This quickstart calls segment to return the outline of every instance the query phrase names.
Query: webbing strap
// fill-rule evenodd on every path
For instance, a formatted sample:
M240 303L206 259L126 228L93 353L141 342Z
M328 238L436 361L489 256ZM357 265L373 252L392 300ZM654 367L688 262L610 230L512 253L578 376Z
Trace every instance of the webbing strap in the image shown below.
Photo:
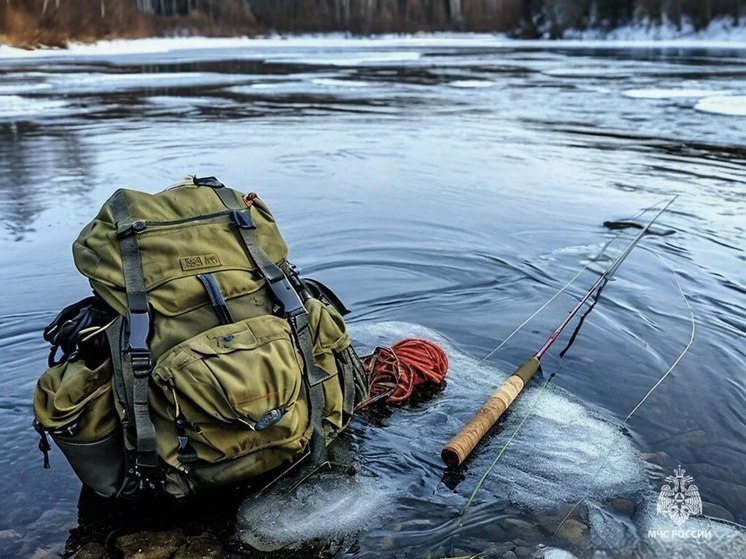
M157 452L156 435L149 411L149 381L152 368L152 358L148 343L148 337L150 333L150 316L142 269L142 265L136 235L131 231L119 236L120 251L123 263L123 273L129 313L127 325L126 343L122 344L121 368L125 387L131 386L131 401L136 440L137 457L136 462L137 469L146 479L158 476L160 469ZM129 209L123 191L118 190L110 201L114 219L119 229L120 222L130 219Z
M231 324L235 322L231 315L224 297L216 278L213 274L199 274L197 277L203 285L207 293L213 307L222 325Z
M306 367L306 373L304 381L309 398L310 410L310 419L314 429L314 433L311 439L311 459L314 463L323 461L326 455L326 439L323 424L323 416L326 403L325 395L322 382L328 378L327 374L316 365L313 359L313 341L306 312L290 319L290 323L296 336Z
M308 314L305 312L289 319L293 330L297 337L301 352L306 360L306 355L310 360L310 366L307 362L307 374L310 385L315 386L330 378L326 372L316 365L313 359L313 338L311 329L309 325Z
M132 404L132 385L125 386L125 377L123 372L122 351L117 351L116 348L125 347L126 343L125 339L125 327L123 319L120 315L115 321L113 325L106 329L106 335L111 349L112 367L113 372L112 378L115 396L125 411L124 422L125 430L125 434L129 434L127 429L134 417L134 410ZM126 380L132 380L131 376Z
M237 193L232 189L226 188L219 182L220 186L213 186L209 184L204 184L203 179L195 179L195 183L199 186L208 186L213 188L216 194L227 209L233 209L245 207L245 204L242 205L237 198Z
M123 263L123 272L129 313L148 313L148 307L147 298L136 236L132 233L119 235L120 250ZM119 190L111 197L111 207L114 218L117 224L117 230L120 231L120 223L130 219L129 210L123 190Z
M310 458L313 463L320 463L326 459L327 453L326 437L323 427L323 412L326 400L322 384L311 385L307 381L307 388L309 396L310 414L310 419L314 429L310 442Z
M325 404L325 396L321 382L329 376L315 364L313 357L313 340L306 310L296 291L281 268L272 261L258 242L256 236L256 227L252 220L250 211L231 189L213 189L228 209L234 208L232 220L251 260L255 265L259 273L267 283L268 288L278 308L278 314L289 321L304 360L305 370L305 380L311 411L311 422L314 430L311 441L311 459L315 462L323 461L326 453L326 441L323 425L323 415Z
M239 234L248 252L251 259L256 266L262 277L272 284L287 278L281 268L272 261L257 241L255 232L256 227L251 218L250 208L241 211L237 210L233 212L231 216Z
M354 363L350 354L350 348L348 347L339 354L340 360L343 361L340 373L343 378L343 411L349 420L352 416L354 412L355 402L354 367Z

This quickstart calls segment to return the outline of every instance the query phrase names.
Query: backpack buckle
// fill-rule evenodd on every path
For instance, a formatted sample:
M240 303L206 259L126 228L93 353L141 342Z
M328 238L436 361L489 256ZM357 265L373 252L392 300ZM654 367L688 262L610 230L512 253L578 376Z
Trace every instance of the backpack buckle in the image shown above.
M251 215L249 211L245 211L233 210L230 215L233 223L237 228L242 229L255 229L256 227L252 220Z
M275 302L278 306L280 316L284 318L291 318L296 316L305 312L305 308L298 294L292 286L288 278L283 275L279 278L273 281L269 280L269 287L273 295Z
M141 378L149 375L152 368L152 360L147 341L150 331L150 318L148 312L131 312L128 317L129 335L129 342L126 350L129 354L132 366L133 372L136 378Z
M149 376L152 369L152 360L150 352L147 350L139 350L130 348L129 351L132 368L135 378L141 378Z

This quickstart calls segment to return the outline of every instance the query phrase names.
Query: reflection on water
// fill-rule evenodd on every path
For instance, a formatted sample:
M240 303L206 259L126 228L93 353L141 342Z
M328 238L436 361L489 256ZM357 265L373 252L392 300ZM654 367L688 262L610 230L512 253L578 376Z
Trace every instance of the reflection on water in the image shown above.
M35 229L35 222L42 212L53 205L80 203L93 186L87 178L87 172L93 163L89 154L74 129L66 130L61 128L50 130L41 124L30 122L0 122L0 159L3 163L3 179L0 183L0 215L8 235L15 240L20 240Z
M0 431L3 507L0 517L0 555L14 558L59 551L92 542L105 543L142 528L122 518L145 515L82 494L76 527L79 485L58 451L52 454L52 471L42 471L30 420L30 397L47 355L39 333L62 306L87 294L89 288L72 266L69 245L115 187L126 186L155 191L190 173L216 176L239 189L258 191L276 213L296 264L334 287L353 311L349 321L362 348L417 334L443 339L454 363L447 387L408 407L357 421L340 442L358 476L351 480L330 472L293 497L308 527L335 529L342 543L330 544L323 535L296 553L362 557L428 552L435 556L535 551L538 544L554 545L587 557L596 548L623 555L647 549L658 555L743 556L743 534L702 519L718 535L711 547L646 540L646 530L659 526L654 503L664 477L680 463L695 479L709 516L746 524L744 463L746 287L746 150L739 108L746 86L746 55L742 49L587 49L564 45L494 44L490 39L387 40L335 43L322 40L259 42L234 48L95 56L73 54L0 61L0 249L4 290L0 290ZM506 373L537 349L594 277L592 271L525 328L488 364L476 363L578 271L613 235L602 223L631 217L677 193L680 198L657 226L673 235L645 237L607 288L538 409L464 518L457 515L477 480L538 392L532 388L461 471L444 474L438 454L441 446ZM230 553L243 553L251 535L262 537L288 518L263 515L264 525L235 497L148 516L154 527L231 543ZM691 350L620 435L616 427L682 350L692 325L671 269L675 269L695 312L698 334ZM557 517L582 496L587 500L573 515L575 533L552 539ZM313 504L344 522L328 525L312 516ZM543 364L547 375L559 369L559 356L550 353ZM618 253L635 232L622 232L608 258ZM339 513L339 501L365 518ZM315 498L328 490L342 501Z

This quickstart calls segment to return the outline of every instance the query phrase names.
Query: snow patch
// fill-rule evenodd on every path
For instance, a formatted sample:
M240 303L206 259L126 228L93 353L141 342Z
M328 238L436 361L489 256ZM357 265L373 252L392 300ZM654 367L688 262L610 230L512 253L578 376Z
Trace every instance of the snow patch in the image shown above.
M169 109L188 108L210 108L231 106L235 104L232 100L216 97L171 96L155 96L147 98L147 103L155 106L166 107Z
M0 95L0 118L4 119L21 120L28 120L35 116L62 113L67 107L66 102L45 99L29 98L16 95Z
M44 83L24 83L20 82L18 83L7 83L0 86L0 95L8 95L12 94L17 95L27 93L32 93L50 89L51 85Z
M677 89L653 88L648 89L631 89L623 92L624 95L631 98L652 99L665 99L688 98L698 98L711 96L714 94L729 94L731 91L717 91L702 89L689 89L681 88Z
M283 64L287 63L319 66L326 66L324 65L346 67L355 66L378 65L401 62L406 62L419 60L422 56L419 52L405 51L381 51L368 54L363 52L351 53L341 59L338 52L331 52L326 55L319 53L319 55L314 57L308 57L304 55L273 58L268 62Z
M83 92L98 92L146 89L153 87L188 87L218 85L229 85L239 82L245 82L248 78L238 75L232 75L210 72L165 72L161 73L91 73L61 74L54 77L50 82L55 90L68 93Z
M29 50L0 45L0 59L57 58L74 56L115 58L178 52L183 60L199 60L226 56L221 50L230 50L232 56L255 59L284 60L297 63L304 63L292 53L293 49L323 48L328 49L357 49L357 57L351 53L341 59L338 55L306 59L305 64L326 64L343 66L419 60L420 54L412 52L388 52L381 49L462 47L514 48L518 46L530 48L676 48L699 47L718 49L746 49L746 24L736 27L726 20L715 20L705 30L694 32L685 27L661 26L642 24L605 33L598 30L565 32L566 40L512 40L501 34L455 33L419 34L415 36L399 35L384 35L373 37L351 37L343 34L309 35L252 39L246 37L226 38L189 37L102 41L92 44L71 44L68 49L48 48ZM380 51L373 54L364 52L373 49Z
M546 70L543 74L554 77L581 78L626 78L635 73L640 73L640 69L626 68L616 68L605 66L588 66L584 67L563 67Z
M724 95L722 96L713 96L702 99L695 105L694 109L704 112L733 116L746 116L746 95Z
M285 548L301 548L314 540L325 540L342 541L369 526L370 522L384 514L393 500L392 492L374 478L354 477L341 473L317 473L302 483L298 488L291 491L284 487L278 487L243 504L239 512L239 537L243 542L260 551L272 551Z
M662 25L646 19L634 24L613 29L608 31L603 29L569 30L564 33L563 38L573 40L626 41L624 42L635 41L645 42L654 41L675 41L679 40L690 41L732 41L736 43L746 40L746 24L735 25L732 18L719 18L712 20L706 28L697 30L691 20L684 18L678 25L670 21L664 21ZM739 49L744 45L738 45Z
M448 83L447 85L458 88L487 88L492 87L496 84L494 82L486 80L456 80Z

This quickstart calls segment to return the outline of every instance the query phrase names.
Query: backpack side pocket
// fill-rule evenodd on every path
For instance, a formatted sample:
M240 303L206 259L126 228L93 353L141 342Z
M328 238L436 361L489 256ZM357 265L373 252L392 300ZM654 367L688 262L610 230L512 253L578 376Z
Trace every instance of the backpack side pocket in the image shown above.
M100 495L113 496L117 494L123 478L125 461L120 421L115 408L111 382L112 369L111 360L107 360L95 368L89 368L83 360L67 361L50 368L42 375L37 383L34 395L34 413L38 426L49 434L63 453L82 482Z

